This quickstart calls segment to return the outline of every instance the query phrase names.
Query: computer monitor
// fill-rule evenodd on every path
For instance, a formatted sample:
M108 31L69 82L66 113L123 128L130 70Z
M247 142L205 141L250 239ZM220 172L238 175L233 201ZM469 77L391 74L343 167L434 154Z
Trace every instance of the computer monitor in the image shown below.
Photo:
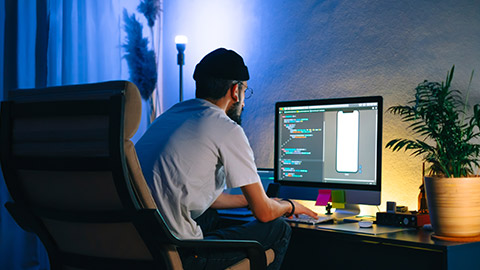
M361 97L277 102L275 112L274 181L282 186L283 190L288 190L287 196L294 199L316 200L319 189L345 190L345 198L348 205L366 204L371 205L380 205L381 181L382 125L383 99L379 96Z

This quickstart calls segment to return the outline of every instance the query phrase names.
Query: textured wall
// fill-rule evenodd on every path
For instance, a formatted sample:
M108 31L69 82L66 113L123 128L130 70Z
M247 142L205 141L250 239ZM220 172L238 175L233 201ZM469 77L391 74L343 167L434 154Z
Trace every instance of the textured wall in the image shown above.
M244 57L251 73L249 84L255 91L254 96L247 101L244 116L244 127L255 153L258 167L273 167L273 137L274 105L276 101L372 95L383 95L385 108L404 103L412 98L414 87L425 79L439 81L444 80L448 69L455 63L454 87L466 90L470 74L473 69L480 71L480 0L438 1L407 0L403 1L323 1L307 0L285 1L273 0L251 1L232 0L223 2L239 4L239 11L228 10L231 19L241 23L246 28L236 36L235 44L219 42L217 47L226 46L239 51ZM418 186L421 182L421 160L404 153L393 153L389 150L383 150L383 176L382 201L393 200L412 209L417 209ZM383 144L394 138L408 136L405 125L399 122L397 118L385 113L384 117ZM165 12L186 12L199 1L174 0L166 1ZM193 82L191 75L195 64L202 56L198 55L187 64L185 77L190 88L187 94L193 97ZM476 75L473 82L470 102L480 103L480 75ZM174 15L166 15L165 28L166 33L174 33L177 26ZM183 27L186 32L210 31L199 23ZM178 80L166 77L165 89L177 89ZM175 69L175 63L165 63L166 68ZM188 45L186 53L188 58L188 48L203 41L199 40ZM170 52L173 59L176 53L173 48ZM175 102L167 100L167 108ZM204 16L215 16L208 13Z

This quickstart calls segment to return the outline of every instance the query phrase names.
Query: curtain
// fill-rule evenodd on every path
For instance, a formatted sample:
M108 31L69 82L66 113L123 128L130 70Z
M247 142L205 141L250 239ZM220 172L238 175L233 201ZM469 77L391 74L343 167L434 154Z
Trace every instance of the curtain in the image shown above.
M140 1L118 0L18 0L0 0L0 53L3 57L0 64L0 100L6 97L6 91L18 88L27 88L117 80L129 80L129 73L122 46L125 40L124 24L122 14L124 7L130 13L136 12L137 17L144 25L144 36L151 40L150 33L143 15L138 13L136 9ZM49 269L48 258L43 246L34 234L25 232L18 227L6 210L4 205L10 198L0 170L0 269ZM162 81L161 58L161 15L154 27L158 75L157 89L154 94L154 101L157 105L157 116L161 111ZM147 116L144 112L139 130L132 140L138 140L147 127ZM144 102L143 107L148 103Z

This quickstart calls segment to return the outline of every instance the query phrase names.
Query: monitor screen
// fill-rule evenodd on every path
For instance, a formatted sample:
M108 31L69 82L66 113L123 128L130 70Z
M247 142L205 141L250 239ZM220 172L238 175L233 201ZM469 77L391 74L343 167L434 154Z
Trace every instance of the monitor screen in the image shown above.
M289 186L323 188L380 192L381 186L382 121L383 103L382 97L377 96L365 97L277 102L276 107L275 125L274 174L274 179L276 183Z

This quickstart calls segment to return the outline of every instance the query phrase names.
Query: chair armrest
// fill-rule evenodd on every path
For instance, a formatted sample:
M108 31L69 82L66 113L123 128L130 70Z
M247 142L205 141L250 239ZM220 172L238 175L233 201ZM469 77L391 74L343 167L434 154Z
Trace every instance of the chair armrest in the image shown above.
M250 259L250 269L255 270L266 269L267 261L265 251L258 241L250 240L206 240L202 239L196 240L181 240L172 234L165 221L157 209L143 209L138 212L138 225L143 227L153 235L155 233L157 239L162 242L175 245L175 246L189 248L209 248L220 249L231 248L245 251L246 256ZM143 226L153 225L154 222L156 226L147 228ZM158 232L160 228L162 232Z

